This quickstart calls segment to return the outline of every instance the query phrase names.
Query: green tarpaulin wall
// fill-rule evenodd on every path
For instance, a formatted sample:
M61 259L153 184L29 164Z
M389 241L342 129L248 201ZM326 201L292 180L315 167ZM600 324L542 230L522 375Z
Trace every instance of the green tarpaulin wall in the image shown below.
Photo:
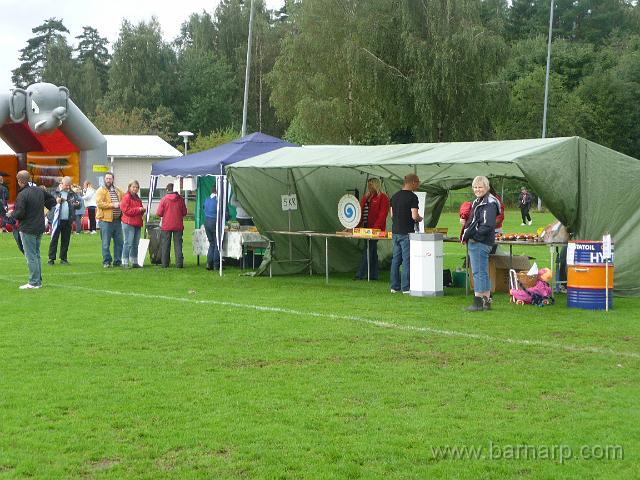
M216 176L202 176L198 178L198 184L196 194L196 205L194 215L196 229L201 227L204 223L205 218L204 213L204 201L210 196L212 187L216 180ZM236 210L234 206L227 204L227 211L228 213L227 220L236 218Z
M640 190L636 183L640 176L640 161L579 137L549 139L372 146L316 146L280 149L228 166L227 174L241 202L263 234L276 242L272 258L277 261L309 258L307 239L270 234L274 230L309 230L323 232L343 230L337 218L337 202L346 191L357 187L363 193L368 176L382 177L385 192L392 194L400 188L401 180L407 173L417 173L422 183L420 190L427 190L426 223L430 226L436 225L450 189L468 187L475 176L484 175L490 178L523 178L544 201L547 208L573 232L576 239L598 240L608 231L615 242L615 293L621 295L640 296L640 271L637 267L640 256ZM354 271L360 258L358 240L329 239L329 271ZM312 265L315 272L324 272L324 238L312 241ZM274 274L303 272L306 268L303 263L273 263ZM281 195L297 193L298 210L287 212L282 211ZM380 242L381 257L388 256L389 242Z

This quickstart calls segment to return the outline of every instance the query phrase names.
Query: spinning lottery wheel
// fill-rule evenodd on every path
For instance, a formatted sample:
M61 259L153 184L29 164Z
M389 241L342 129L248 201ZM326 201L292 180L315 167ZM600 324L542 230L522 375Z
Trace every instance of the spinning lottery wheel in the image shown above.
M338 208L338 218L343 227L347 229L353 229L359 225L361 217L361 209L359 201L354 195L346 194L339 199Z

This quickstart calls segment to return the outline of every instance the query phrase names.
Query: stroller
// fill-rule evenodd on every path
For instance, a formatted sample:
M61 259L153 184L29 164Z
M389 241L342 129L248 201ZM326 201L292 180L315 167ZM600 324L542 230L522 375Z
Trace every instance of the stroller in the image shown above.
M160 236L161 232L160 225L156 223L147 223L146 228L147 238L149 238L149 256L152 264L156 265L161 264L161 243Z
M555 301L552 295L552 291L548 282L551 280L552 272L547 268L543 268L538 273L535 283L532 287L526 288L519 279L517 272L513 269L509 270L511 302L521 305L528 304L535 305L541 307L547 305L553 305Z

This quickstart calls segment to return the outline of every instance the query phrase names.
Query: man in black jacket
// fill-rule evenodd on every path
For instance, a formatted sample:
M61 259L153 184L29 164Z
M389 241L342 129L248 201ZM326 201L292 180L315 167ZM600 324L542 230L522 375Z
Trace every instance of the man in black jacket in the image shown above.
M42 287L40 248L41 239L45 229L44 208L52 209L56 204L56 200L52 195L38 187L30 184L30 174L25 170L18 172L17 177L19 192L16 199L14 210L8 213L20 222L20 234L24 248L29 270L29 282L19 287L21 289L36 289Z

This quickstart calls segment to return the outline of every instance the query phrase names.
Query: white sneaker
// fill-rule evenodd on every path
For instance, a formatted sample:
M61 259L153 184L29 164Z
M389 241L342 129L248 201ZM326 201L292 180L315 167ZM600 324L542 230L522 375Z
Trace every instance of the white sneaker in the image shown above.
M529 221L528 224L530 227L532 225L532 221Z
M32 285L28 283L23 285L22 285L18 288L21 289L37 289L41 288L41 285Z
M91 231L91 235L95 235L97 233L94 229L94 231Z
M525 226L525 223L521 223L521 226Z

